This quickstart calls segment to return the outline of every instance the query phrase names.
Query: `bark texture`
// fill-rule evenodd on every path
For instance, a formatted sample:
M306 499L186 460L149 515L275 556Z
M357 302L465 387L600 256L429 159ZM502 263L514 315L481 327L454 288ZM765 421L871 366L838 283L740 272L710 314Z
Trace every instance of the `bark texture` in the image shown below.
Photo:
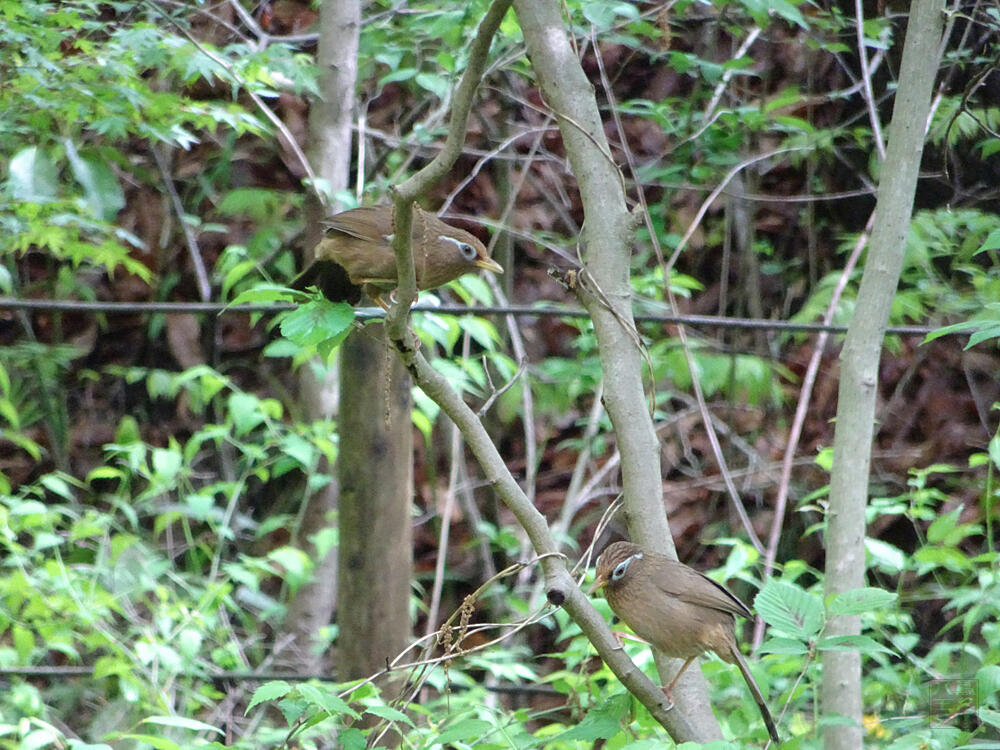
M340 446L338 472L340 485L339 594L337 620L339 626L337 679L344 680L375 674L405 648L410 637L409 602L412 561L411 513L413 474L410 379L398 357L387 348L381 325L370 325L353 334L341 354L341 389Z
M584 273L580 275L580 296L593 321L598 342L605 387L604 402L613 425L622 459L625 514L632 541L676 558L662 500L659 446L642 382L643 362L640 341L632 318L629 264L635 225L626 205L622 173L611 156L593 89L582 68L565 29L559 4L548 0L514 0L532 65L546 101L557 117L571 167L578 182L586 218L583 234ZM709 704L704 680L694 669L684 675L674 692L677 706L668 719L668 729L676 741L706 741L722 737ZM666 684L678 670L681 662L658 657L661 679Z
M826 539L827 554L825 588L827 596L865 586L865 519L880 353L891 306L900 275L922 153L934 79L938 67L943 18L943 0L914 0L911 6L885 162L882 166L874 226L856 307L841 355L841 370ZM858 651L825 651L822 655L823 676L821 694L823 714L849 717L850 724L824 726L823 741L827 750L855 750L863 746L861 660ZM829 636L852 635L860 633L859 616L829 616L827 630Z
M317 53L322 101L313 103L310 122L311 156L315 173L335 192L347 187L352 149L352 129L360 29L360 0L325 0L320 7L319 41ZM310 540L317 532L332 525L337 503L337 486L333 485L308 497L297 533L299 544L314 561L316 566L312 580L297 591L289 603L286 630L292 637L292 668L296 671L315 674L324 671L325 656L312 647L312 640L319 629L331 622L337 597L337 554L332 550L322 557ZM329 404L336 401L336 383L334 377L319 381L310 368L303 368L300 384L300 397L306 414L330 414L333 408ZM306 242L310 248L320 239L321 229L315 220ZM329 210L314 202L312 211L317 219Z

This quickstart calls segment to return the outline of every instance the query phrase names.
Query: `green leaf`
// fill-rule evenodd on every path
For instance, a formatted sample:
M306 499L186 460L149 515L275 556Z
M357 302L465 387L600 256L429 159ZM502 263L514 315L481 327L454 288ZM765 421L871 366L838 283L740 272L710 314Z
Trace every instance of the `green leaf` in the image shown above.
M843 592L831 596L828 602L828 609L832 614L843 615L856 615L883 609L895 603L898 598L897 594L883 589L872 587L867 587Z
M847 635L845 636L834 636L821 639L817 645L817 649L823 651L849 651L856 650L863 654L882 653L896 655L893 650L879 643L869 636L863 635Z
M177 477L183 466L183 457L180 451L175 448L154 448L151 454L151 461L155 477L159 481L165 483L171 483Z
M447 101L451 90L451 82L447 77L436 74L420 72L415 77L415 82L422 88L432 93L443 101Z
M23 663L27 664L31 662L31 658L35 645L35 640L33 632L29 629L17 624L12 627L12 636L18 659Z
M322 342L334 339L342 339L349 331L355 316L354 307L345 303L333 303L322 298L301 305L295 310L289 312L282 316L280 324L281 335L302 346L317 346Z
M264 304L276 302L303 302L311 297L304 293L281 285L261 283L248 290L244 290L229 303L230 306L245 304Z
M181 746L168 739L159 736L140 734L126 734L121 736L122 739L132 739L142 743L147 743L157 750L181 750Z
M257 268L258 264L256 260L248 260L237 263L226 272L222 282L221 297L226 299L234 286L242 279L255 269ZM235 301L230 304L238 304Z
M342 750L365 750L366 746L366 738L360 729L353 728L344 729L337 733L337 738L338 744Z
M984 696L1000 694L1000 666L994 665L987 665L982 667L977 671L975 676L980 690L980 694Z
M802 641L797 639L782 637L773 637L764 642L758 650L763 653L767 653L797 655L803 655L808 653L809 649L808 645Z
M564 742L572 740L591 742L601 739L609 739L622 731L621 722L631 708L632 699L630 693L621 693L610 697L600 705L590 710L576 726L552 738L551 742Z
M823 627L825 619L822 602L819 597L807 592L799 586L788 582L769 579L754 600L754 607L768 625L792 636L808 641L817 635Z
M360 718L360 714L353 709L341 698L337 695L332 687L322 687L311 684L303 684L298 687L299 693L315 707L320 709L333 716L345 714L355 719Z
M286 682L281 680L268 682L260 686L254 693L252 698L245 711L245 716L255 706L266 701L273 701L286 695L292 690L292 686Z
M37 147L30 147L19 152L11 158L8 169L9 175L7 183L12 197L16 200L38 203L44 203L54 200L58 194L58 180L56 167L46 154Z
M317 454L317 450L313 443L308 441L299 435L292 433L288 433L282 437L279 443L282 454L289 456L301 465L304 469L310 469L312 466Z
M21 738L19 742L14 745L19 750L34 750L54 744L58 743L62 739L60 733L51 727L47 726L29 732Z
M1000 249L1000 229L993 229L984 242L974 253L977 254L991 250Z
M611 27L619 16L632 21L639 20L639 9L631 3L603 0L596 0L585 5L582 12L585 18L599 30L605 30Z
M865 538L865 550L871 557L873 562L884 569L888 572L900 572L905 568L906 562L906 558L903 552L897 547L881 540L870 538Z
M495 727L489 722L484 720L472 718L466 718L448 727L435 738L435 742L445 746L454 743L475 738L482 738Z
M404 713L392 707L380 704L366 706L365 713L372 714L391 722L400 722L406 724L411 727L416 728L412 720Z
M1000 729L1000 712L984 707L978 709L977 715L983 722L993 726L998 729ZM1000 747L1000 744L996 743L991 744L985 747ZM978 743L974 747L979 748L984 746Z
M125 205L124 194L114 174L106 164L97 160L80 156L73 141L65 139L64 144L70 165L76 179L83 189L87 205L94 217L109 222L114 220L118 213Z
M214 732L221 735L224 734L223 730L214 726L200 721L179 716L153 716L143 719L141 723L146 723L179 728L188 729L200 732Z
M304 582L312 568L311 560L302 550L288 546L283 546L275 549L268 553L267 559L276 563L283 568L283 576L289 584L296 587Z
M967 350L974 346L989 340L1000 338L1000 323L995 323L981 328L970 336L969 341L964 348Z
M771 15L775 15L804 29L808 29L805 19L795 6L786 0L741 0L741 3L759 26L767 27Z
M35 533L32 548L37 551L53 548L63 545L65 540L60 535L45 531Z
M385 84L393 82L410 80L415 77L417 70L411 67L405 68L398 68L380 79L379 78L378 85L379 88L383 87Z
M265 421L267 417L262 408L261 401L255 394L236 392L231 394L227 400L227 411L232 421L237 435L245 435Z
M952 547L930 547L926 546L919 549L914 553L913 560L918 563L918 572L922 575L938 568L943 568L958 573L962 573L972 568L971 560L961 551Z
M51 492L71 502L75 500L73 491L70 486L63 477L56 474L45 474L38 480L43 486Z

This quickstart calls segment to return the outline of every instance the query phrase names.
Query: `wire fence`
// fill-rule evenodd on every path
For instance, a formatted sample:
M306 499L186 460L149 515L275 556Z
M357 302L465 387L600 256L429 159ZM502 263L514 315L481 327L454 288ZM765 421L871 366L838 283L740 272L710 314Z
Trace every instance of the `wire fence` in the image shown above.
M223 303L181 302L134 303L45 299L21 299L5 297L0 299L0 310L51 312L67 312L114 315L156 314L187 315L274 314L295 309L298 305L291 303L228 305ZM817 323L688 314L675 314L652 312L635 312L633 316L637 322L684 325L695 327L764 330L792 333L846 333L848 326ZM421 304L413 306L412 311L458 316L477 315L481 316L550 317L577 319L590 317L585 309L555 305L531 306L522 305L486 306L436 305ZM938 330L939 326L925 325L887 326L885 333L898 336L927 335ZM357 308L356 315L361 321L384 317L385 312L379 307ZM969 335L969 332L953 332L949 335Z

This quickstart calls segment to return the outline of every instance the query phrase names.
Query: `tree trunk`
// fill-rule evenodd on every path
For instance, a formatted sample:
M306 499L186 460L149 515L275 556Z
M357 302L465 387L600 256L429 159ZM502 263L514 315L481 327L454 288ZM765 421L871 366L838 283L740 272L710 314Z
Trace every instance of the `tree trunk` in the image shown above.
M586 220L583 239L585 272L580 274L580 297L593 320L605 384L604 402L613 425L621 455L626 518L633 541L675 557L662 500L659 445L642 382L643 357L631 312L629 266L634 226L626 205L621 172L612 161L594 92L567 37L558 3L547 0L514 0L532 65L545 99L557 117L571 167L579 183ZM687 671L674 691L677 707L667 718L668 729L676 742L721 739L721 732L709 705L705 681L696 670ZM681 661L657 657L663 685L672 679Z
M339 625L337 678L343 681L372 674L382 669L406 646L410 637L409 600L412 565L411 511L413 488L413 460L410 379L399 357L389 348L380 325L369 325L349 337L341 351L341 407L338 473L340 486L339 595L337 620Z
M310 122L311 158L317 175L327 181L332 193L348 186L352 137L352 121L360 28L360 0L324 0L320 8L320 36L318 44L319 84L323 100L313 103ZM337 488L335 484L308 497L297 534L299 544L316 563L311 581L299 589L289 603L285 629L292 636L291 669L311 674L323 672L325 660L311 645L316 633L331 622L337 595L337 555L331 550L319 560L319 553L311 541L315 534L333 523L332 517L337 505ZM319 382L309 367L303 368L300 380L300 396L305 414L329 414L335 383L332 377ZM307 246L312 248L321 236L318 222L314 221L307 235ZM311 212L316 220L329 210L314 203Z
M933 83L938 68L944 0L914 0L911 7L885 162L882 166L874 226L855 311L842 352L829 513L827 518L825 595L831 595L865 586L865 515L880 354L891 305L900 275L923 146ZM839 715L851 719L851 724L829 724L822 730L826 750L855 750L862 747L861 657L857 651L823 651L822 660L821 705L825 716ZM852 635L860 633L860 617L839 615L828 617L828 636Z

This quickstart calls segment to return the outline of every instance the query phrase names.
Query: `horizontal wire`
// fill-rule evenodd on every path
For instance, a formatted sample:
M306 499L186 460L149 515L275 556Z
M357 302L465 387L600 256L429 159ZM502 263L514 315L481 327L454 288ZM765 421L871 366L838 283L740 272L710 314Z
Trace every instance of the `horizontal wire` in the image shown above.
M226 671L224 672L185 672L177 673L176 677L215 683L230 682L259 682L277 680L295 682L312 681L337 682L336 677L328 673L299 673L275 671L260 672L244 671ZM63 677L84 677L93 678L95 674L95 666L34 666L26 665L0 668L0 678L19 676L40 679L51 679ZM518 694L540 694L558 696L563 694L550 687L542 685L525 685L511 684L485 687L488 692ZM460 652L455 658L461 658Z
M224 303L184 302L162 302L144 303L38 299L23 299L0 297L0 310L15 310L57 312L101 313L113 315L144 314L233 314L276 313L296 309L298 305L291 303L228 305ZM718 316L647 313L634 313L636 322L656 322L714 328L729 328L813 333L817 332L846 333L848 326ZM412 307L413 311L459 316L468 315L512 315L518 317L544 317L585 318L590 316L584 309L557 306L541 307L521 305L472 307L453 305L438 306L419 304ZM938 329L933 325L888 326L885 333L895 335L926 335ZM358 319L366 320L384 317L384 311L377 307L356 309ZM970 334L962 331L951 334Z

